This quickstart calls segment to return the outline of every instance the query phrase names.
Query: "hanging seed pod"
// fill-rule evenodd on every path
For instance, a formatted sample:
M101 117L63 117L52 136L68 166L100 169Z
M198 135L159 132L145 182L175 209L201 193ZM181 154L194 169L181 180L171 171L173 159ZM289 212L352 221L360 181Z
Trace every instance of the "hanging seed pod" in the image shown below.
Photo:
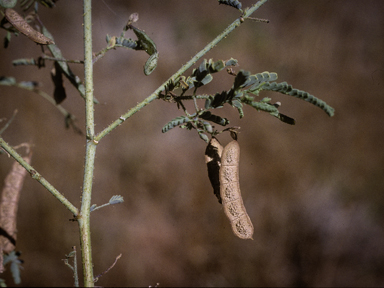
M12 167L4 182L4 186L2 191L0 207L0 224L2 232L0 238L0 245L2 246L2 250L6 253L9 253L15 249L17 232L16 225L16 219L19 200L20 194L27 171L17 162L15 162ZM24 160L30 164L32 154L28 156L24 157Z
M235 235L242 239L252 239L254 229L251 221L246 211L241 194L239 182L239 171L240 149L238 142L235 140L231 142L224 148L221 159L220 178L220 193L225 213L231 223L232 229Z
M41 33L32 28L26 21L23 17L22 17L14 10L10 8L6 8L8 9L5 9L5 16L12 26L22 33L30 39L35 42L39 44L45 45L54 44L54 42L49 38L45 36Z

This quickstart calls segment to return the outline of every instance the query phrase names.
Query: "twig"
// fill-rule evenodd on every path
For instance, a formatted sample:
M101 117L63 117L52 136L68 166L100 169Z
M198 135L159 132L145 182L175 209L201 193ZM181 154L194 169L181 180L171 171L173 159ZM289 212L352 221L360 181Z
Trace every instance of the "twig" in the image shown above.
M99 278L106 274L107 273L114 267L117 262L122 256L122 254L121 254L117 256L114 262L108 269L97 276L95 277L94 282L97 282Z
M16 109L13 114L9 120L0 131L0 135L7 129L12 122L16 115L18 111L17 109Z
M73 251L67 255L66 254L66 259L63 259L65 265L67 266L73 271L74 275L74 287L79 287L79 282L77 264L77 255L76 246L74 246L72 247ZM73 266L69 264L69 263L68 259L73 257Z
M58 61L70 63L79 64L84 64L84 61L82 60L73 60L61 59L53 57L45 56L46 55L42 56L42 59L54 61Z
M1 147L7 152L18 162L29 172L33 179L37 180L40 184L41 184L63 204L67 209L71 211L73 215L77 216L79 213L78 209L62 194L40 174L30 165L24 160L22 156L15 151L9 144L5 142L3 138L0 137L0 147Z

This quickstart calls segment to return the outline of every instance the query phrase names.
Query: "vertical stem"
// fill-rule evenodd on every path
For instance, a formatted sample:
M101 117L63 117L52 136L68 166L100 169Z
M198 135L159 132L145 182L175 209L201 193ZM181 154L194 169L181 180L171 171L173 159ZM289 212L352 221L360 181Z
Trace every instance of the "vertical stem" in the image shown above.
M82 260L84 280L84 287L94 287L94 282L92 256L90 225L90 212L93 174L96 149L97 142L93 140L94 136L94 121L93 86L92 44L92 19L91 14L92 0L84 0L84 59L85 83L86 125L86 129L87 139L85 161L84 176L81 211L78 220L80 232L80 237Z

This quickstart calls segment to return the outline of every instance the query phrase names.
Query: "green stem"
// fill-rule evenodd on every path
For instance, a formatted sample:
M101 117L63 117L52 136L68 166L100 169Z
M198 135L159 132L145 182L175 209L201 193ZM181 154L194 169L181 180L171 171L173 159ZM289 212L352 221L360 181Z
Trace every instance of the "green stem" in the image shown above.
M41 184L66 207L75 216L77 216L79 212L77 208L62 194L51 184L43 177L29 164L7 143L0 136L0 146L6 151L18 162L29 172L33 179L37 180L40 184Z
M94 282L92 256L90 224L90 212L94 164L97 142L93 140L94 134L94 110L93 87L93 76L92 53L92 19L91 14L92 0L84 0L84 55L85 86L86 126L87 141L86 148L85 163L81 210L78 219L80 234L84 282L84 287L94 287Z
M76 246L73 247L74 255L73 265L74 275L74 287L79 287L78 271L77 264L77 255Z
M120 118L116 120L97 135L93 138L97 141L100 141L104 137L120 125L134 114L139 111L151 102L156 99L157 99L159 94L164 88L170 80L174 81L184 73L188 69L193 65L202 57L208 52L230 33L236 28L240 26L244 22L241 16L231 24L219 35L205 47L199 52L189 61L183 66L173 75L167 80L149 96L141 102L121 116ZM248 17L269 0L260 0L250 8L246 9L246 13L242 17Z

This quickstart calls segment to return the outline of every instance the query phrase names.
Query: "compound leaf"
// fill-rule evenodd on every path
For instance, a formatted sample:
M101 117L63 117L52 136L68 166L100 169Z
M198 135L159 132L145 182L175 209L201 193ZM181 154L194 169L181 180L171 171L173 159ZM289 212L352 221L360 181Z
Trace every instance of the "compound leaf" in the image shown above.
M18 0L0 0L0 6L4 8L12 8L16 5L17 1Z
M74 87L76 87L82 97L85 99L85 87L81 81L79 77L74 74L65 61L57 61L62 71L67 78ZM47 46L54 58L59 59L65 59L62 54L60 49L54 44L47 45ZM42 26L42 31L44 35L51 39L53 39L52 35L51 34L45 27L46 26ZM96 99L95 97L94 99L94 103L99 103Z
M164 133L175 127L188 122L191 120L186 116L179 116L169 122L162 128L162 132Z
M125 202L124 201L123 197L120 195L114 195L114 197L113 195L109 201L109 204L114 205L112 204L117 204Z
M213 122L222 126L227 126L225 125L229 124L229 120L227 118L223 118L219 116L215 115L208 111L204 111L199 117L202 119L207 120Z
M288 95L304 100L320 108L324 111L331 117L334 115L334 109L325 102L312 95L307 92L301 90L295 89L292 86L285 82L278 83L274 82L270 83L264 83L266 84L261 87L261 90L264 90L273 91Z
M11 86L16 84L16 79L13 77L7 77L1 76L0 79L0 85L2 85Z
M240 2L236 0L218 0L219 4L222 4L230 6L235 8L241 11L242 6L241 2Z

